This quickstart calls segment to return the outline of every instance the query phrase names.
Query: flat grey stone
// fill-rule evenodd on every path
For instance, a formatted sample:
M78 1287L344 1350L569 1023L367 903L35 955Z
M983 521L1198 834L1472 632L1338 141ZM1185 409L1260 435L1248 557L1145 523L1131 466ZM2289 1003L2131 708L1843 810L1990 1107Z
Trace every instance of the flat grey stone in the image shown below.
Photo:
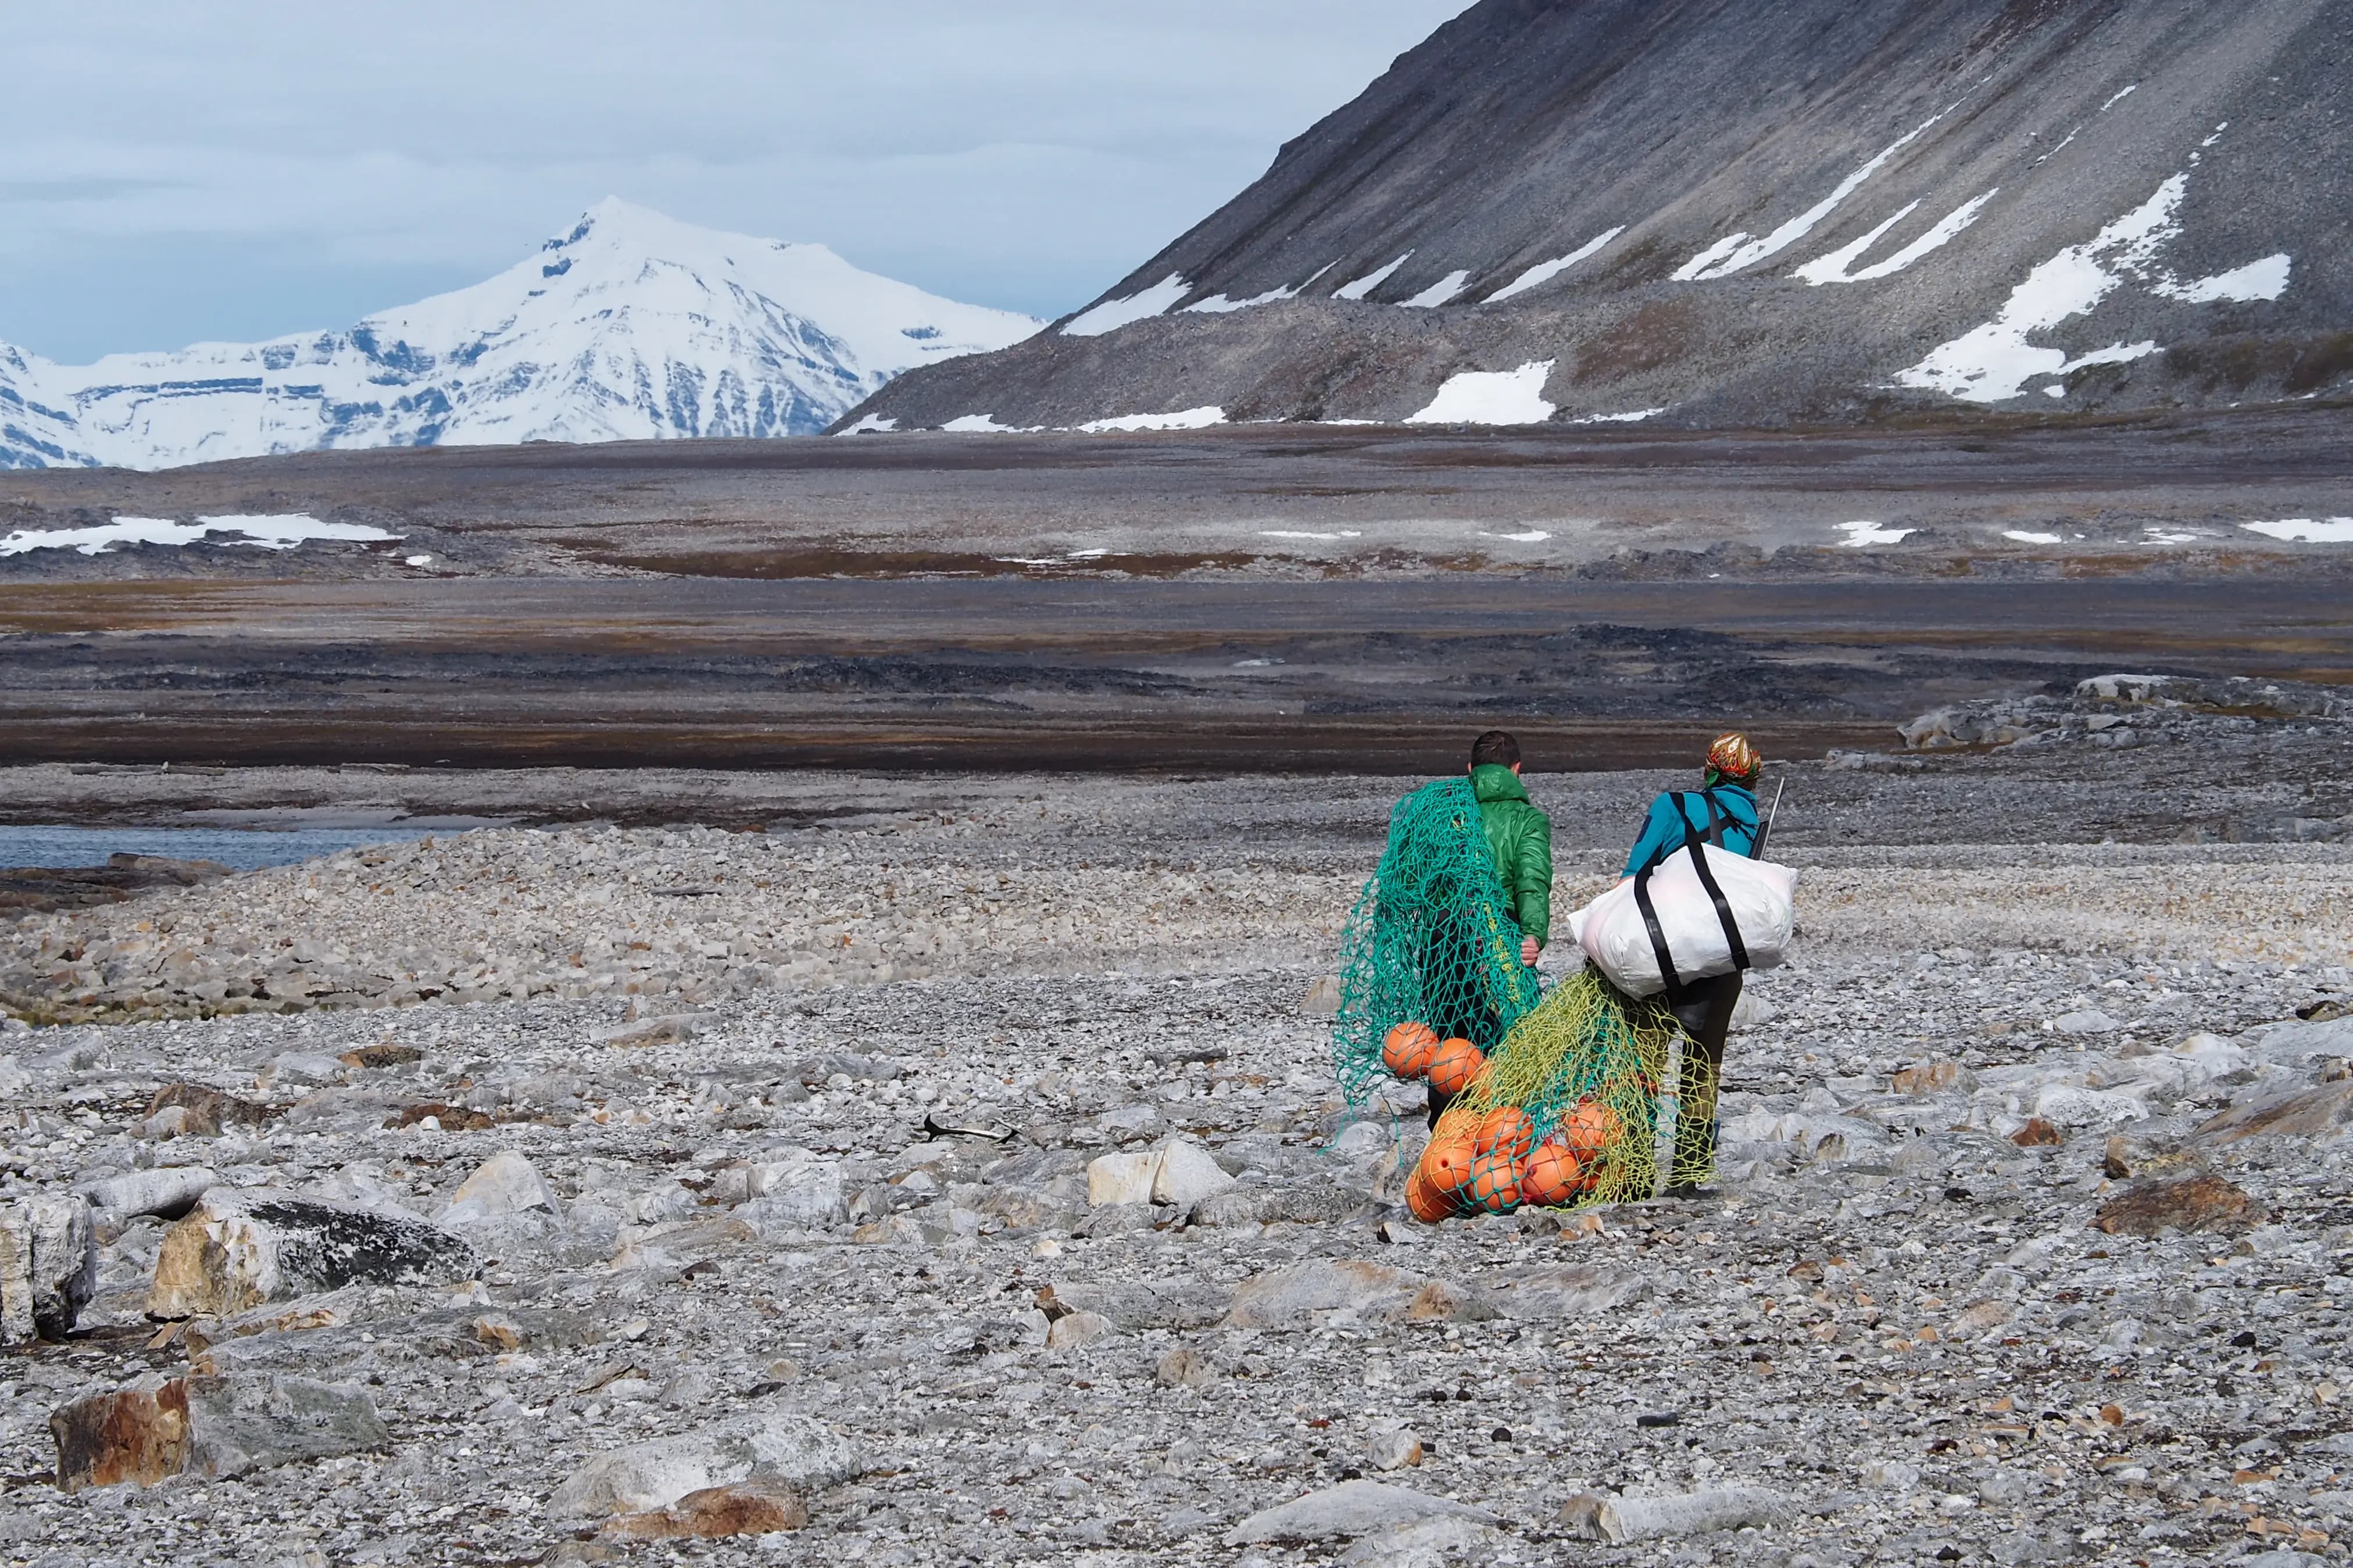
M1314 1539L1364 1536L1442 1516L1492 1525L1501 1523L1497 1516L1484 1510L1406 1488L1360 1479L1344 1482L1249 1516L1225 1537L1229 1545L1245 1545L1289 1538Z

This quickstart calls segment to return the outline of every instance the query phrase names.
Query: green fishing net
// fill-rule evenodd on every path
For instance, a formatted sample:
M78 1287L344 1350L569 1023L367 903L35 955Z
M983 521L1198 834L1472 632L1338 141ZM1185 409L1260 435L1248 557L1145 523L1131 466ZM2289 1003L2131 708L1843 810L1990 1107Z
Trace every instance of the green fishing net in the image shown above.
M1652 1197L1659 1188L1656 1150L1660 1091L1672 1068L1680 1068L1682 1105L1713 1104L1713 1084L1703 1084L1704 1063L1677 1052L1682 1027L1660 1000L1630 998L1589 966L1559 982L1543 1004L1519 1019L1437 1123L1422 1169L1433 1170L1448 1147L1470 1144L1469 1178L1454 1194L1454 1207L1499 1212L1530 1203L1611 1203ZM1671 1181L1704 1180L1704 1173L1680 1167L1707 1162L1704 1145L1681 1139Z
M1420 1022L1442 1038L1461 1037L1488 1050L1541 999L1536 972L1519 962L1520 933L1498 876L1473 788L1466 777L1435 782L1404 797L1392 812L1387 848L1350 913L1341 939L1340 1007L1332 1027L1335 1074L1350 1104L1360 1104L1387 1069L1381 1061L1385 1037L1399 1023Z

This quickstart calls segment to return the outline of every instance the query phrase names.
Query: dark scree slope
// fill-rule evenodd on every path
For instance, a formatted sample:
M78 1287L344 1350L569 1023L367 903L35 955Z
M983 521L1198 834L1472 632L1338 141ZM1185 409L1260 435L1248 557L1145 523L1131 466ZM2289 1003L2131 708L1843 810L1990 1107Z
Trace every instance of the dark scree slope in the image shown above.
M1400 58L1357 99L1283 148L1264 176L1072 318L1011 349L927 368L894 382L835 427L934 428L960 419L1046 428L1184 411L1208 419L1575 421L1640 416L1687 426L1870 421L1928 410L2099 410L2343 395L2353 380L2353 0L1483 0Z

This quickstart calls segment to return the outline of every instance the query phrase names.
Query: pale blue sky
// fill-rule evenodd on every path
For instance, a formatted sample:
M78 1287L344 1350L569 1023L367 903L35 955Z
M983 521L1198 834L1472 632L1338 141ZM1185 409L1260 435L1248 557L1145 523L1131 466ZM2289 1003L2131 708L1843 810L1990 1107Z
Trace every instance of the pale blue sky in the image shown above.
M1085 301L1259 174L1282 142L1348 99L1468 0L1193 0L1151 6L1110 0L78 0L5 6L9 107L0 130L0 338L58 360L343 326L368 312L477 280L516 260L607 193L708 226L830 245L856 263L957 298L1051 316Z

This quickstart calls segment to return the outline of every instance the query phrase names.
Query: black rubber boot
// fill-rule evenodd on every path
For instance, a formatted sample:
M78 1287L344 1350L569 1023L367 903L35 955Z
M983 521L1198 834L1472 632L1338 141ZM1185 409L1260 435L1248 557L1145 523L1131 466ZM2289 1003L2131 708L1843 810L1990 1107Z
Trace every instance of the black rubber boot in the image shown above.
M1687 1130L1678 1129L1673 1166L1664 1196L1686 1200L1700 1197L1704 1184L1713 1179L1719 1128L1713 1120Z

